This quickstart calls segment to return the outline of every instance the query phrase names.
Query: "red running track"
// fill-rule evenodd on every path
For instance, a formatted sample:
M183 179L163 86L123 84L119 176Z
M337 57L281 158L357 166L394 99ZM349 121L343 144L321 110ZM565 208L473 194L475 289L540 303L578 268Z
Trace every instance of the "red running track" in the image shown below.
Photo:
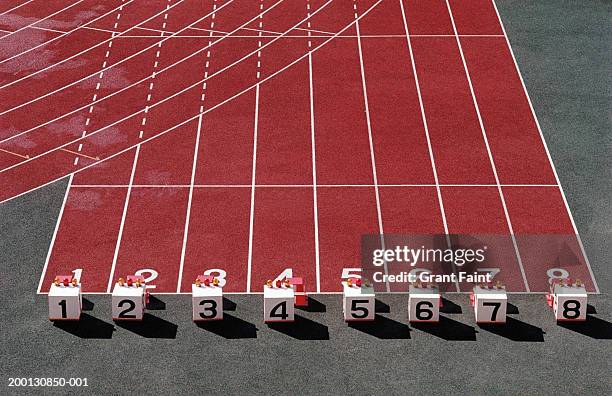
M81 268L85 292L106 292L116 278L142 269L160 293L187 292L196 275L213 268L225 270L228 292L260 292L262 283L288 267L304 279L310 292L338 292L341 268L360 267L360 241L362 234L483 234L508 236L486 265L500 270L496 276L514 292L545 292L551 275L583 279L589 291L597 290L494 5L490 0L458 1L333 1L259 2L237 1L215 11L229 0L202 2L186 2L147 23L138 33L114 39L112 48L87 54L88 71L119 61L158 41L161 30L177 31L210 12L192 31L178 36L59 96L67 101L41 113L38 109L53 103L53 97L31 105L32 120L26 108L2 117L2 136L7 136L92 101L92 94L109 95L197 51L254 18L234 34L163 73L58 123L34 132L25 143L0 148L25 154L55 147L84 132L91 133L214 74L210 79L163 103L76 144L51 160L33 160L22 168L32 174L30 187L18 171L0 172L0 178L17 194L62 174L73 173L40 284L44 293L54 275ZM125 6L117 28L120 32L163 9L163 0L149 8ZM48 86L37 81L32 94L40 95L86 72L68 70L51 72ZM532 235L562 235L564 252L542 252ZM59 58L78 52L66 37ZM1 152L3 168L23 159ZM471 284L447 285L446 291L469 291ZM153 140L147 139L192 117L181 126ZM19 104L14 86L1 93ZM126 150L102 163L77 153L104 159ZM251 52L252 56L225 68Z

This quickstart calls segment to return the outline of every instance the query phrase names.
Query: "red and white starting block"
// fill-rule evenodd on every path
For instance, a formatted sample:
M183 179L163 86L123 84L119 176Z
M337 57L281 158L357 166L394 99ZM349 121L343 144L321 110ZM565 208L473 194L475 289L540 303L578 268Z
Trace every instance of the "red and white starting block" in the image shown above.
M70 275L66 276L62 275L55 277L48 294L49 314L49 319L53 321L64 320L79 320L82 312L82 304L81 285L78 279Z
M430 322L435 323L439 322L439 310L442 304L442 302L438 286L430 283L426 284L420 283L416 283L409 286L409 308L408 316L409 322Z
M368 280L364 280L356 277L350 277L342 281L343 289L343 312L345 321L373 321L375 318L375 294L373 286Z
M283 280L279 279L273 280L268 280L264 286L264 323L279 322L293 322L295 319L295 309L294 305L295 301L295 290L288 277Z
M488 323L501 324L506 323L507 303L507 295L505 287L499 282L494 285L479 285L474 287L470 297L470 302L474 309L476 323Z
M146 286L144 277L140 275L130 275L125 278L119 278L114 287L112 293L112 316L113 320L118 321L126 320L139 321L143 319L145 309L148 302L149 296Z
M547 296L547 304L553 308L554 316L557 321L585 321L587 316L587 293L584 285L579 279L574 282L570 279L554 279L551 283L550 288L550 292Z
M223 320L223 294L222 287L218 278L210 275L199 275L192 285L192 303L193 309L192 316L194 321Z

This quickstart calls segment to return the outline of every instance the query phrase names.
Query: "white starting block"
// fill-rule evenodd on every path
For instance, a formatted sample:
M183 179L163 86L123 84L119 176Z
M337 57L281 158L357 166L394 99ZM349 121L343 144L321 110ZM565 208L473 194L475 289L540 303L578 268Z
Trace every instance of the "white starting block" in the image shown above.
M81 285L77 279L71 276L57 276L52 283L48 294L49 314L49 319L53 321L62 320L79 320L82 310L82 304Z
M474 309L476 323L488 323L501 324L506 323L507 303L507 295L505 287L498 282L495 286L485 285L479 285L474 287L471 295L470 296L470 302Z
M192 291L193 321L199 321L219 320L223 319L223 293L218 278L208 275L199 275L192 286Z
M288 279L283 280L268 280L264 286L264 323L281 322L293 322L295 319L295 291Z
M585 321L587 314L587 295L586 288L579 279L573 282L569 279L555 279L551 284L550 289L550 293L547 297L548 305L552 306L556 321Z
M375 293L372 285L366 280L363 281L359 278L349 278L345 281L342 281L343 289L343 305L344 321L371 321L375 319Z
M439 291L438 286L433 284L423 284L418 283L409 285L409 309L408 316L409 322L431 322L435 323L439 322L439 310L441 303L441 297Z
M112 316L113 320L118 321L127 320L138 321L142 320L148 299L148 294L143 276L135 275L129 275L126 279L120 278L114 287L112 294Z

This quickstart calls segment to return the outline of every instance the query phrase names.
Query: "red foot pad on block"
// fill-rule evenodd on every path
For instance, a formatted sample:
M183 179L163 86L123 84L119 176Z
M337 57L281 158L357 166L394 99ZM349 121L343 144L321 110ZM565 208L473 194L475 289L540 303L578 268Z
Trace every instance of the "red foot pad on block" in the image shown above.
M201 285L208 286L206 287L213 285L213 286L217 286L218 285L218 281L214 276L210 275L200 275L196 278L196 282L195 282L198 286Z
M57 286L61 285L60 284L64 286L68 286L70 284L77 284L76 279L74 279L72 275L59 275L57 276L56 276L53 283Z
M304 283L303 278L299 277L296 277L287 279L293 287L295 291L295 298L294 305L300 307L307 307L309 302L307 294L305 292L305 287Z

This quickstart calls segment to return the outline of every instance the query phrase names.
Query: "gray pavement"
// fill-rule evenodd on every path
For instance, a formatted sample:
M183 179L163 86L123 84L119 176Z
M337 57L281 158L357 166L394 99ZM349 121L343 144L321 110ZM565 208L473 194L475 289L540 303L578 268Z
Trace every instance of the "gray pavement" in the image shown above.
M610 378L612 315L610 266L612 250L608 244L612 233L612 140L610 111L611 1L540 0L536 2L497 0L499 8L584 244L603 294L591 297L591 313L587 325L561 326L555 324L542 296L513 296L509 324L502 328L481 328L474 323L467 296L453 296L445 305L441 327L407 326L406 315L399 307L406 306L406 296L380 296L378 321L372 326L347 326L342 320L339 296L317 296L312 312L300 311L299 326L270 327L261 323L262 300L260 296L231 296L226 303L227 320L220 324L199 326L191 323L189 296L160 296L144 325L115 325L111 320L108 296L87 297L87 312L80 324L53 325L46 319L46 299L35 292L65 190L65 180L0 206L0 342L2 385L7 393L36 393L42 390L7 388L8 377L86 377L90 387L81 390L96 394L113 394L181 391L232 394L434 394L445 392L480 394L609 394L612 387ZM47 389L48 393L66 393L68 389Z

